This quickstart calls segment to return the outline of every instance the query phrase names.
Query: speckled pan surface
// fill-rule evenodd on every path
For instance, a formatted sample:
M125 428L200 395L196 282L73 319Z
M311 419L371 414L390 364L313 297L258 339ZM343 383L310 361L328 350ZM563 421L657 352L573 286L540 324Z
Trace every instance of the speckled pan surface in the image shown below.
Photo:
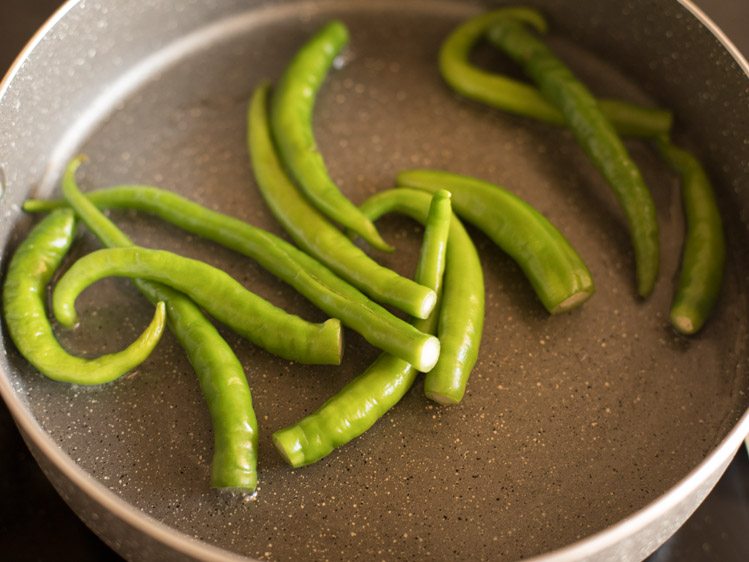
M551 43L597 93L675 109L678 139L701 155L718 187L728 233L729 259L725 287L716 315L698 338L676 337L666 322L683 230L677 181L642 142L629 144L655 196L662 233L662 273L653 297L642 303L634 295L632 255L622 217L610 193L568 134L459 99L439 81L435 52L448 29L481 9L477 3L439 1L313 2L225 2L81 2L71 7L19 70L0 102L0 112L14 123L0 132L0 160L8 186L2 200L3 264L29 224L16 207L29 194L46 195L56 187L61 162L81 150L91 158L80 178L85 189L126 182L156 184L280 234L256 190L245 150L245 109L251 90L262 78L276 79L293 53L322 22L337 16L349 26L352 44L318 96L314 129L333 176L354 202L390 185L398 170L416 166L438 167L496 181L532 203L568 236L590 267L599 291L579 312L549 318L517 267L475 230L487 281L487 320L480 358L462 406L442 409L424 399L420 384L366 435L312 467L291 471L273 449L270 434L308 413L373 360L378 353L348 332L344 365L339 368L298 366L279 360L227 333L247 372L261 429L259 490L252 500L225 496L208 489L211 434L207 413L189 364L171 337L166 337L155 356L137 372L107 387L85 390L53 383L33 372L4 338L3 375L41 428L93 478L144 513L189 536L249 557L280 560L517 559L555 550L604 529L656 500L697 466L717 446L747 410L749 385L747 362L747 246L749 97L746 76L711 34L677 3L619 2L538 2L551 19ZM323 319L321 313L252 262L140 215L120 213L112 215L140 244L166 248L216 264L267 298L312 320ZM83 295L80 328L60 336L72 350L92 355L119 348L135 337L150 315L149 307L126 281L105 281ZM382 233L399 248L395 255L377 257L406 275L412 272L421 230L406 220L382 220ZM102 532L128 556L146 556L144 546ZM71 489L67 494L93 527L101 517ZM477 53L477 61L493 68L512 70L488 50ZM88 234L75 246L78 254L98 247Z

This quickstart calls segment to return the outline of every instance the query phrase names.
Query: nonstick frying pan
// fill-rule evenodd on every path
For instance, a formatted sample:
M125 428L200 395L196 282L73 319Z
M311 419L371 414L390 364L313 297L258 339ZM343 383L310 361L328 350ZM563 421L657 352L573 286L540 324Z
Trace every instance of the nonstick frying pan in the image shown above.
M66 159L83 150L91 159L80 179L87 188L130 182L158 184L280 234L256 191L244 148L244 111L252 88L264 77L275 79L298 46L320 23L337 16L351 28L351 46L320 94L315 114L316 135L335 179L355 202L391 185L398 169L428 165L484 177L509 188L539 208L567 235L591 268L599 291L579 312L548 318L516 266L477 231L472 231L485 267L488 309L481 356L462 406L442 409L425 401L419 385L369 433L315 466L292 472L274 452L269 434L313 409L371 361L377 352L349 333L344 364L337 369L289 365L226 334L246 368L261 425L261 484L254 498L230 497L207 488L212 435L193 371L171 338L133 375L100 389L82 389L51 383L25 364L4 335L0 389L34 454L59 491L87 523L124 556L143 559L249 557L267 559L514 559L538 555L552 559L641 559L664 541L704 498L749 430L747 348L747 252L749 92L745 64L683 5L676 2L537 2L552 22L551 43L597 93L672 108L677 115L676 138L700 155L717 185L730 247L726 282L716 314L699 336L685 340L668 329L667 316L683 230L676 180L642 142L629 144L655 194L662 232L663 270L654 295L644 303L635 298L627 233L613 197L566 133L459 99L440 82L435 63L436 48L450 27L482 9L480 4L444 1L306 2L70 2L57 14L16 64L0 90L0 151L3 266L32 221L18 210L25 197L52 195ZM149 308L126 282L107 281L86 293L80 303L81 326L59 337L73 350L94 355L124 346L148 320ZM215 263L271 300L310 319L322 319L319 312L250 261L139 215L112 215L141 244L167 248ZM407 275L412 270L420 231L405 219L382 221L382 230L400 251L378 258ZM477 63L506 72L514 70L489 50L477 52ZM84 233L75 248L79 255L98 246Z

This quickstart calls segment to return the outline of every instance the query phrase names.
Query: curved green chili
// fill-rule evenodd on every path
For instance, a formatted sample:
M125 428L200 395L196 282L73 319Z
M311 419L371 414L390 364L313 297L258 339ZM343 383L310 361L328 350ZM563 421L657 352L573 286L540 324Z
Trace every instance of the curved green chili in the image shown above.
M273 274L293 287L319 308L360 334L372 345L416 365L420 370L427 371L432 367L437 358L434 354L434 338L421 332L367 297L316 260L286 241L264 230L252 226L238 219L207 209L176 194L152 187L136 186L122 186L87 192L87 196L97 207L111 209L135 209L152 214L190 232L209 239L251 258ZM24 209L31 212L49 210L65 204L60 201L27 200L24 204Z
M684 334L690 335L699 331L712 311L718 298L725 268L726 247L721 218L711 183L702 165L691 153L671 144L668 139L657 139L656 145L661 156L681 177L682 203L686 221L686 228L679 279L671 307L670 320L675 329Z
M297 53L284 72L275 91L271 111L271 123L274 136L278 144L280 155L301 188L315 207L332 220L354 231L375 247L382 250L393 250L381 237L374 226L341 192L328 173L324 160L316 144L312 128L312 120L315 98L335 58L345 46L348 40L348 31L340 21L332 21L319 30Z
M565 125L565 119L560 111L544 99L538 90L530 85L499 74L485 71L469 63L469 54L475 44L498 19L509 17L527 23L540 33L546 33L547 26L543 16L536 10L529 8L501 8L470 19L453 30L441 46L439 54L439 67L444 80L456 91L466 97L512 113L556 125ZM602 112L620 134L649 137L669 132L672 122L672 114L667 110L646 108L618 100L599 99L598 103Z
M362 434L400 400L411 387L418 371L412 365L384 352L360 375L356 377L318 409L295 424L277 431L273 435L274 444L288 463L295 467L304 466L315 462ZM448 196L443 193L434 197L427 212L425 232L421 250L416 279L439 293L446 262L445 256L454 230ZM422 330L433 331L436 324L437 314L433 313L428 320L416 320L415 324Z
M295 188L286 174L275 150L268 123L267 102L269 85L265 82L256 89L248 110L248 147L254 173L261 193L273 214L298 245L325 264L336 273L377 301L394 306L413 316L426 319L437 301L434 291L400 275L374 261L341 232L327 221Z
M572 309L582 304L594 293L595 287L588 268L563 235L541 214L520 198L496 185L474 178L441 171L424 169L404 171L397 175L397 184L433 192L442 189L449 189L453 195L453 208L457 214L480 229L518 263L533 287L539 299L548 311L554 314Z
M249 386L240 361L215 327L192 301L184 295L164 285L136 279L134 284L150 302L165 301L167 309L167 321L170 329L184 350L196 374L210 413L214 437L211 485L216 488L255 490L257 482L258 427ZM132 247L131 240L111 222L80 193L75 180L75 173L81 162L80 157L70 163L63 177L63 193L83 222L107 247Z
M578 142L611 186L626 214L635 254L638 293L643 297L649 296L654 287L659 269L659 252L658 229L655 207L652 197L638 169L611 125L599 109L596 101L587 89L551 51L519 22L508 18L497 18L489 32L489 40L523 66L525 71L539 87L543 95L561 111Z
M483 271L475 246L459 220L453 216L448 242L445 274L439 312L439 328L438 333L441 344L440 358L434 368L426 374L424 383L425 393L429 398L443 404L455 404L461 401L472 369L477 359L483 328L485 301ZM360 207L365 214L374 220L388 212L395 211L422 222L429 204L430 194L413 189L397 188L375 194Z
M83 385L95 385L111 382L141 364L150 354L160 339L165 323L165 307L163 302L158 302L152 322L135 342L122 351L92 359L88 359L72 356L60 346L55 337L45 310L46 287L65 256L73 240L75 232L75 217L71 210L60 210L54 212L35 226L13 255L5 279L3 290L3 311L10 337L20 352L32 365L49 378L57 381Z
M336 319L330 319L321 324L312 324L275 306L248 290L226 273L201 261L183 257L167 251L133 247L122 247L95 251L79 259L59 281L53 295L53 310L58 321L65 326L76 323L75 299L86 287L108 276L116 276L145 279L169 286L187 295L212 316L245 338L279 357L307 364L340 364L342 341L340 322Z

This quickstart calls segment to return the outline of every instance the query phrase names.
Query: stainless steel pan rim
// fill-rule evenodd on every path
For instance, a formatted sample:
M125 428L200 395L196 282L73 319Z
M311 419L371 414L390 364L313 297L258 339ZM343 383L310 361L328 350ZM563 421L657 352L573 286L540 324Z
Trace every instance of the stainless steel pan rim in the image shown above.
M704 26L716 37L739 65L749 78L749 63L745 57L733 43L713 21L697 6L690 0L679 0L677 1L690 11L700 22Z
M0 393L25 437L66 477L90 498L106 510L152 539L182 554L202 560L248 560L246 558L200 541L163 524L132 506L89 475L60 448L29 413L7 378L0 378ZM749 433L749 409L718 446L695 468L675 486L645 507L606 529L561 549L533 558L537 562L577 560L594 557L623 542L665 516L688 496L703 488L705 495L715 482L705 485L712 477L716 481ZM59 8L37 32L18 56L0 84L0 100L4 96L15 75L41 40L80 0L69 0ZM689 0L678 0L693 16L717 38L749 78L749 64L739 51L714 23Z

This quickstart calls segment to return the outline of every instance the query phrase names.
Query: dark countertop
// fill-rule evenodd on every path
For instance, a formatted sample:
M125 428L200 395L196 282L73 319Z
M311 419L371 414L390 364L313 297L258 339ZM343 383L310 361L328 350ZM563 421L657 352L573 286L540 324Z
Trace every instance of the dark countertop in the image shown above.
M41 472L22 440L5 406L0 401L0 450L4 452L0 459L0 558L17 561L41 561L76 560L81 562L117 560L121 559L85 527L57 494ZM719 561L726 562L743 562L749 559L749 463L746 451L743 447L719 483L703 504L679 531L648 560L652 562L682 561L687 562ZM23 45L59 4L59 0L0 0L0 69L7 68ZM749 54L749 4L746 0L701 0L696 3L722 28L742 52Z

